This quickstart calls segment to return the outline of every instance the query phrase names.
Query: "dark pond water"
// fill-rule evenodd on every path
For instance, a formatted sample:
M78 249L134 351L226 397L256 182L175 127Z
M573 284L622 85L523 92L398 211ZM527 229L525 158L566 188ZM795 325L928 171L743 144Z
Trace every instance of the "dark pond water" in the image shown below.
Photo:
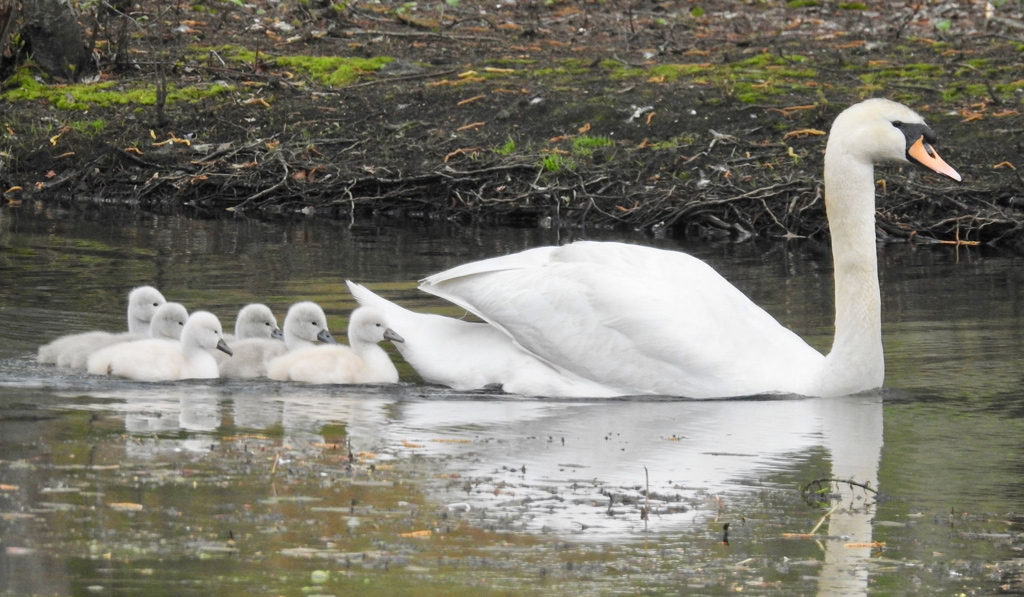
M281 317L294 300L316 300L326 309L332 330L344 330L352 303L343 280L356 280L413 309L456 315L459 311L415 290L416 279L468 260L569 240L565 232L455 228L413 223L403 228L328 222L205 221L132 213L115 216L30 205L0 210L0 594L166 595L255 594L492 594L727 593L836 595L1024 592L1024 394L1021 390L1024 264L1017 256L962 248L889 246L880 248L887 377L883 391L829 400L783 397L718 401L672 399L554 400L516 398L493 392L459 393L425 385L401 362L399 386L306 386L258 380L146 384L97 378L34 364L35 348L66 332L123 328L124 296L131 287L148 282L191 309L211 309L229 327L239 306L258 299ZM827 249L809 242L685 247L708 261L784 323L823 350L830 346L832 289ZM630 240L679 249L672 241Z

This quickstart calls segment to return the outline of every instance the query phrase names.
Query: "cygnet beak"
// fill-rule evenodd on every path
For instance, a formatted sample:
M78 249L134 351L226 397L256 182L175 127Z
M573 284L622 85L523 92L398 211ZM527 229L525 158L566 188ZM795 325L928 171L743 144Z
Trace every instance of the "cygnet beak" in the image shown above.
M325 328L317 334L317 340L329 344L339 344L333 337L328 329Z
M280 328L276 328L272 331L271 338L271 339L278 340L284 340L284 336L282 331Z
M385 340L397 343L404 343L404 339L398 334L390 328L386 328L383 336Z
M233 352L224 340L220 339L216 347L219 350L229 355L229 356L233 356Z

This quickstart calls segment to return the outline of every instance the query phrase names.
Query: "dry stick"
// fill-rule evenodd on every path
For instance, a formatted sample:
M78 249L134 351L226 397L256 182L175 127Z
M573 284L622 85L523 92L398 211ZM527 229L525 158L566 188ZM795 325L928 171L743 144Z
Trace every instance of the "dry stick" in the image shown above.
M286 184L289 174L288 165L280 155L280 153L274 155L282 165L284 173L280 181L271 187L251 196L233 208L234 211L242 211L248 204L271 194Z
M382 78L362 83L346 86L341 91L370 86L384 83L395 82L402 82L412 80L430 78L450 75L458 71L458 69L451 69L449 70L436 72L413 74L386 78Z
M811 530L808 534L810 535L814 535L820 527L839 507L841 503L837 503L825 514L824 514L818 522Z
M424 37L437 38L454 41L489 41L499 43L503 43L507 40L501 38L482 36L454 35L449 35L433 32L404 32L371 30L350 30L342 33L353 35L387 36L396 37Z

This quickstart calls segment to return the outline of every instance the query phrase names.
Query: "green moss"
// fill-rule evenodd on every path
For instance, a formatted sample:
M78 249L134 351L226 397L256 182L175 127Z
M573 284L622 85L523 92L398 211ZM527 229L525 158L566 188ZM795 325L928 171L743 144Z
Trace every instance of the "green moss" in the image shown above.
M75 131L90 137L93 137L104 131L106 124L105 119L99 118L88 121L73 121L68 125Z
M816 0L789 0L786 5L790 8L795 8L816 7L821 4Z
M541 166L544 171L550 173L559 173L565 171L573 171L576 166L575 161L560 154L555 153L551 153L544 156L541 161Z
M867 5L862 2L841 2L838 7L842 10L867 10Z
M683 76L691 77L703 73L711 72L714 68L708 64L666 64L656 66L650 69L649 73L653 76L662 77L667 81L673 81Z
M649 146L651 150L671 150L685 146L689 146L695 143L697 138L692 134L681 134L664 141L653 143Z
M272 61L279 66L297 70L309 76L319 83L330 86L343 86L351 83L365 73L378 70L394 60L390 57L358 58L331 56L286 56L277 58Z
M495 149L494 151L496 154L505 156L514 153L516 150L516 145L515 140L510 137L501 147Z
M22 68L6 81L0 99L10 102L19 101L48 100L61 109L85 110L96 107L109 107L115 105L152 105L156 103L156 88L152 85L114 90L115 82L67 85L47 85L38 81L28 68ZM231 86L217 84L203 87L192 87L178 88L168 85L166 100L168 104L179 102L195 102L235 89Z
M573 139L573 145L572 150L574 154L582 156L588 156L592 154L595 149L603 147L612 146L613 142L610 138L602 136L594 137L584 135Z

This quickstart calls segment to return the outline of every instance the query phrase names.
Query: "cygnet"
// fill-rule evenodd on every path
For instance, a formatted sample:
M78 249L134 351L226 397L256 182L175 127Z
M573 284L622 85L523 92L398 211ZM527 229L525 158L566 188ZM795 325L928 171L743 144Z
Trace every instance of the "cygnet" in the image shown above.
M405 341L395 331L389 328L382 313L374 309L363 307L352 312L348 332L350 345L323 346L302 349L290 352L272 361L268 367L268 377L281 381L297 381L322 384L393 383L398 382L398 372L388 355L377 343L386 340L398 343Z
M127 311L128 333L113 333L101 331L93 331L63 336L39 348L37 357L38 363L55 364L61 367L77 369L84 369L89 355L104 347L131 340L148 338L150 334L150 323L157 309L167 302L162 294L150 285L134 288L129 294Z
M164 381L199 378L219 378L217 363L208 351L215 348L231 355L231 350L224 340L220 322L213 314L200 310L190 316L183 329L180 342L156 338L110 347L110 351L89 360L89 373L122 377L140 381Z

